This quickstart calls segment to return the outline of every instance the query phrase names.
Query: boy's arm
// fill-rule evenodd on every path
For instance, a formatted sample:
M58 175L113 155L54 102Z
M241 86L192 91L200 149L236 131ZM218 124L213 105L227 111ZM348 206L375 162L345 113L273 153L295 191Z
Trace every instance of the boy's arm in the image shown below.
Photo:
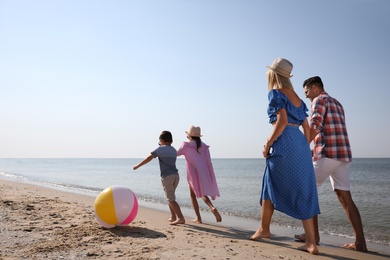
M151 161L154 157L152 153L151 155L150 155L143 160L139 163L137 165L133 166L133 170L135 170L142 166L142 165L146 164Z

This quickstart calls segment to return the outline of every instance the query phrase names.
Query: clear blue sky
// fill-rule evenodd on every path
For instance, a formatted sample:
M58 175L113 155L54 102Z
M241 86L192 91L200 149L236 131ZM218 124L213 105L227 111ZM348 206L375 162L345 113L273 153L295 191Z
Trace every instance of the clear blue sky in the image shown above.
M306 78L317 75L322 76L327 92L344 104L354 157L390 157L390 147L388 107L390 102L390 0L272 1L250 0L145 0L123 1L69 0L63 1L45 0L0 0L0 157L48 157L143 158L157 147L159 132L170 129L174 136L174 145L177 149L186 138L185 131L191 123L202 127L203 141L211 146L211 156L217 158L261 158L261 148L271 131L266 112L267 104L267 90L266 67L277 57L288 58L294 65L292 81L296 91L309 107L310 101L304 97L302 83Z

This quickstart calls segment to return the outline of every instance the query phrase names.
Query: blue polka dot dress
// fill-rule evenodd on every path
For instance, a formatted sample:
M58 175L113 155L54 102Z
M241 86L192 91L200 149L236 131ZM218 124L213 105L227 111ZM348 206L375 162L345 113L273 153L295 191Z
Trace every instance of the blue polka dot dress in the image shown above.
M271 200L275 209L295 218L302 220L309 219L320 213L316 183L310 148L308 142L298 126L293 126L287 125L281 135L273 142L269 157L266 160L266 168L264 173L260 203L264 200ZM268 98L269 100L268 113L271 123L276 120L276 113L280 108L285 108L287 113L289 124L300 124L306 119L308 110L303 100L300 107L295 107L281 91L277 90L270 90Z

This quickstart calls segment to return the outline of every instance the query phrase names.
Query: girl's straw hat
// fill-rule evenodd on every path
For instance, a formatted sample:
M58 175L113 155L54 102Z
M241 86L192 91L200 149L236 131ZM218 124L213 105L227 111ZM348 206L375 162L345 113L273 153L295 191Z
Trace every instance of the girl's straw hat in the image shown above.
M185 132L188 136L195 137L199 137L203 136L201 134L201 129L202 128L198 127L191 125L188 130L189 131L185 131Z
M284 77L288 78L292 77L291 72L293 68L293 66L291 62L285 59L281 58L276 58L278 59L275 59L271 66L265 66L269 69L273 71L279 75Z

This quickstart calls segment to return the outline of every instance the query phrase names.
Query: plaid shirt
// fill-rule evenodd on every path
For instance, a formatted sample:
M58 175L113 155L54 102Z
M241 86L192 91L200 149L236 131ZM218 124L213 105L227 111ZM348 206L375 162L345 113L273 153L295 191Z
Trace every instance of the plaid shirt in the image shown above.
M346 127L344 110L341 104L335 99L329 96L327 92L323 91L320 95L313 100L311 108L312 109L312 113L310 121L310 128L314 130L318 133L314 139L313 160L316 161L325 157L343 161L352 161L352 155L348 136Z

